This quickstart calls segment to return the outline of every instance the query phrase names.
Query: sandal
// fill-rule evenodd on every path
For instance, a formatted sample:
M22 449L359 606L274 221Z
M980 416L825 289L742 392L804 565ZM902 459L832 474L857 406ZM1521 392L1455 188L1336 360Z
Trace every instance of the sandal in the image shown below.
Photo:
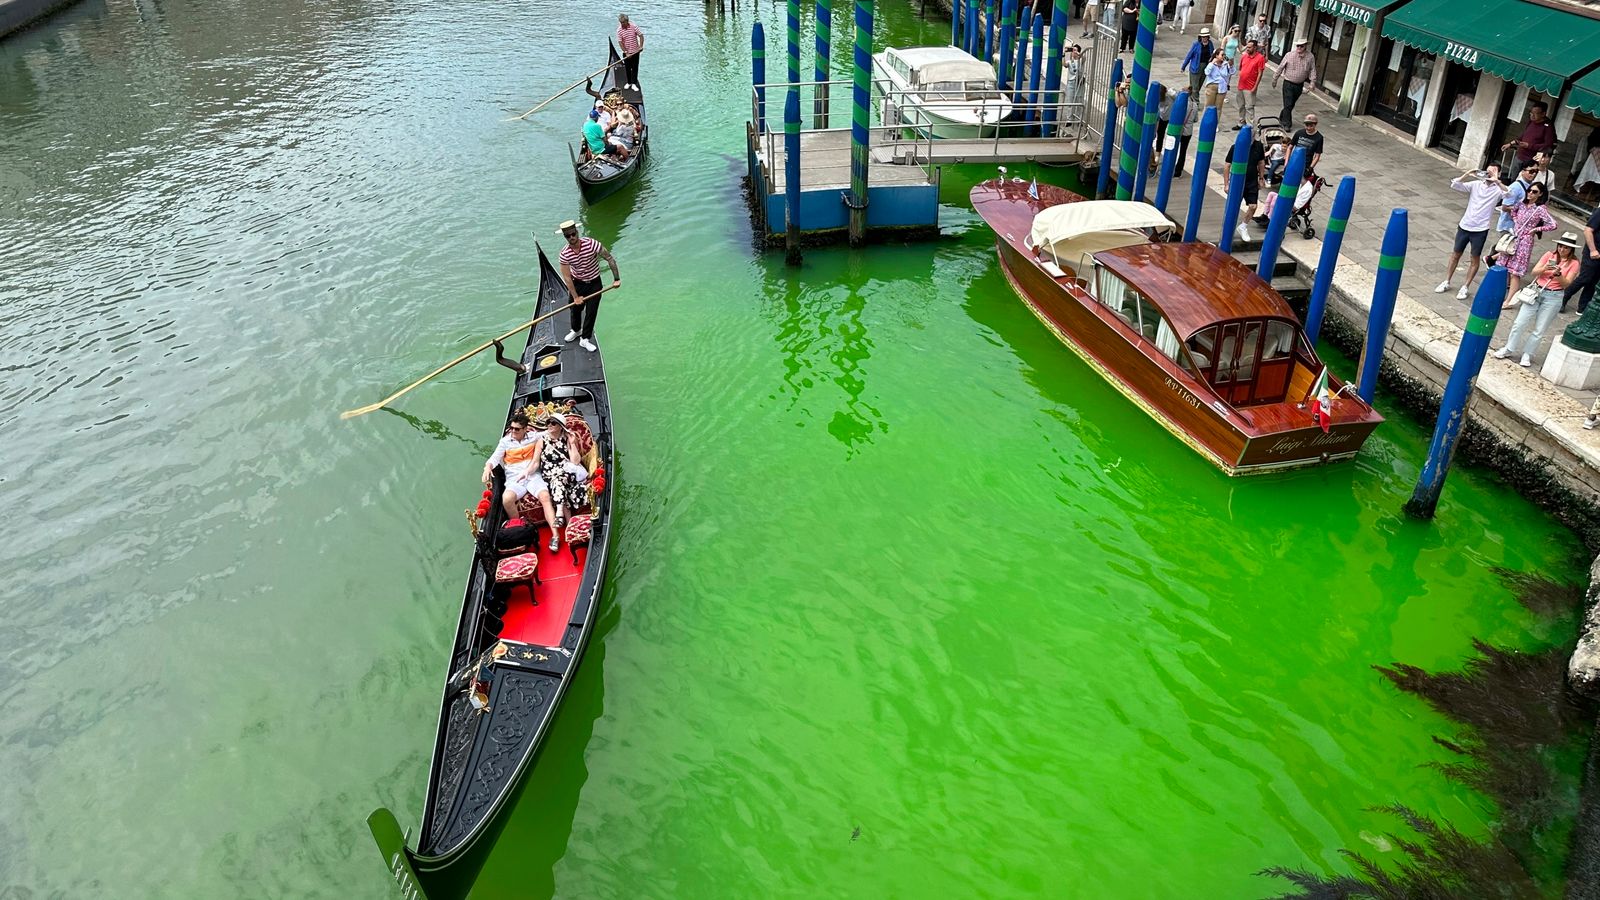
M558 528L552 531L550 540L547 546L549 551L553 553L559 551L560 545L560 533Z

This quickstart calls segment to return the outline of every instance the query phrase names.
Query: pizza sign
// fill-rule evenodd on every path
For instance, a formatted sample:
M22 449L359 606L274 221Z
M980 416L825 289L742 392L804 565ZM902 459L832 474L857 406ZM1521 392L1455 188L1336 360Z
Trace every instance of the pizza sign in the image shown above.
M1469 46L1446 40L1446 48L1445 53L1446 57L1471 66L1476 66L1479 61L1479 51Z

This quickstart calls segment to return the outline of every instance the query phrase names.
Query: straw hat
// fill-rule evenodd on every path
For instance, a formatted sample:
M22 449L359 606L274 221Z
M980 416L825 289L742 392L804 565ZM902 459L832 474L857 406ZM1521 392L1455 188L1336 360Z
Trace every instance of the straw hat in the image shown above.
M1207 37L1211 35L1211 29L1208 27L1204 27L1200 30L1199 35L1201 37Z
M1580 245L1578 236L1572 232L1564 232L1556 242L1557 246L1565 246L1577 250Z

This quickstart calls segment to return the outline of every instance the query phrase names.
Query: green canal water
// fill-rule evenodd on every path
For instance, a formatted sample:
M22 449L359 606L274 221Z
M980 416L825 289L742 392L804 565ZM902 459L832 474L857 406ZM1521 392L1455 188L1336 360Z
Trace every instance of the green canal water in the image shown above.
M528 313L534 244L572 216L615 248L625 277L600 318L620 437L617 532L601 627L534 778L479 883L476 896L879 896L1254 897L1286 887L1252 874L1273 864L1342 872L1341 846L1389 858L1377 836L1395 823L1368 807L1400 801L1480 835L1496 810L1422 764L1446 758L1429 738L1454 726L1377 676L1374 663L1456 668L1476 638L1529 649L1554 639L1487 571L1493 565L1575 579L1572 536L1477 472L1455 472L1432 525L1401 518L1427 434L1396 411L1354 465L1240 482L1223 477L1121 399L1029 316L997 273L991 239L964 200L987 166L946 171L943 241L809 252L799 271L754 250L739 185L752 11L781 35L781 8L762 4L721 19L690 3L636 15L646 32L653 156L638 186L594 209L580 209L563 144L579 123L581 100L560 101L525 124L501 122L601 63L614 11L549 0L497 6L426 3L87 2L0 46L0 461L0 773L0 894L22 897L385 897L390 889L363 819L379 803L416 823L469 546L463 517L509 390L505 372L481 360L406 398L398 412L337 420ZM880 43L941 42L947 26L896 0L880 5Z

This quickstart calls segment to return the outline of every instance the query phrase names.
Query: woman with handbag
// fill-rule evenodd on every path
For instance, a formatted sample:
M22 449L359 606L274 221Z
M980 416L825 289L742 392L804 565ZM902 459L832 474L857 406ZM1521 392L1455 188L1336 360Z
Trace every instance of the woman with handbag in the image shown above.
M1520 366L1531 367L1531 355L1537 350L1548 327L1558 314L1565 289L1576 277L1581 263L1576 255L1579 244L1577 235L1568 231L1558 239L1555 249L1544 254L1534 270L1534 281L1514 296L1520 307L1506 345L1492 355L1497 359L1505 359L1521 351ZM1533 329L1530 335L1526 332L1531 322Z
M1545 207L1549 192L1541 183L1528 186L1524 199L1517 206L1505 208L1511 220L1512 228L1495 246L1496 264L1504 266L1510 275L1507 296L1502 308L1509 309L1516 304L1514 297L1528 271L1533 244L1539 236L1556 228L1556 222Z

